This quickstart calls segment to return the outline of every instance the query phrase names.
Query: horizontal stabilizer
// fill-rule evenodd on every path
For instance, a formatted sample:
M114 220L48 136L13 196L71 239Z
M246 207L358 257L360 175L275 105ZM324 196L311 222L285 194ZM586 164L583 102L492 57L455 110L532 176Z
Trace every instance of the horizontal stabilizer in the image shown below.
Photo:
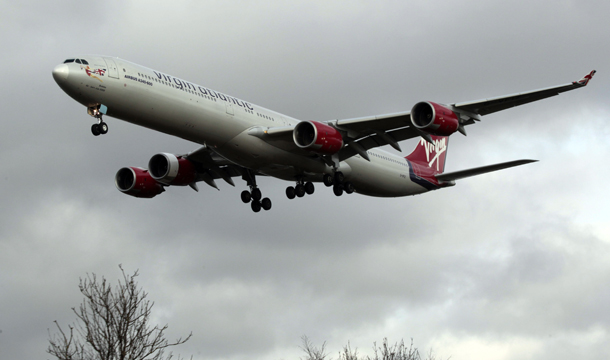
M452 172L435 175L436 178L440 181L446 182L483 174L521 165L522 165L538 161L539 160L531 160L526 159L522 160L518 160L512 161L491 165L475 168Z

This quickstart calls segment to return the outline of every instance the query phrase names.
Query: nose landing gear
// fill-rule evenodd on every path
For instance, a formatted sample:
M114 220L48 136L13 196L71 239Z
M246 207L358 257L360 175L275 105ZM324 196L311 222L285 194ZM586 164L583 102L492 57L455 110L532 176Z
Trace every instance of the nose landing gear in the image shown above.
M103 113L99 110L104 105L97 105L99 106L89 107L87 110L88 114L97 119L98 123L91 125L91 131L94 136L105 135L108 131L108 125L103 121L102 117Z
M105 122L101 121L101 116L99 120L99 123L91 125L91 131L94 136L102 135L107 133L108 131L108 126Z

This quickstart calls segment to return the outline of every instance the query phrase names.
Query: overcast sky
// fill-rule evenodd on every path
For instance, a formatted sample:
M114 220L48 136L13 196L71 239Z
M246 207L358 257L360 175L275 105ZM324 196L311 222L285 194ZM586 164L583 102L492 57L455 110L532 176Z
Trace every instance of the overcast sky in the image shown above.
M129 272L140 270L139 282L154 302L154 321L168 325L171 339L194 332L191 340L174 351L197 359L298 359L302 334L320 346L325 340L333 357L347 343L366 355L374 342L405 340L444 359L527 360L607 359L610 340L610 191L609 187L610 117L608 1L375 1L254 1L21 1L0 1L1 94L2 126L0 133L0 359L47 359L47 331L56 319L64 326L76 320L70 309L81 302L78 279L92 272L112 280L120 278L119 263ZM484 117L483 121L452 137L446 171L524 158L539 159L538 163L459 181L457 186L415 197L383 199L354 195L336 198L330 189L318 185L315 195L291 201L283 193L288 183L273 179L259 180L263 193L274 201L272 211L255 214L238 198L246 183L220 184L221 192L202 184L200 193L178 186L151 200L129 197L114 188L114 174L122 166L145 166L156 152L186 153L199 145L106 117L110 134L93 138L86 109L63 93L50 74L55 65L78 54L114 55L301 119L330 120L409 110L417 101L461 102L546 87L577 80L594 68L599 71L588 87L550 99ZM414 147L414 139L401 145L404 150Z

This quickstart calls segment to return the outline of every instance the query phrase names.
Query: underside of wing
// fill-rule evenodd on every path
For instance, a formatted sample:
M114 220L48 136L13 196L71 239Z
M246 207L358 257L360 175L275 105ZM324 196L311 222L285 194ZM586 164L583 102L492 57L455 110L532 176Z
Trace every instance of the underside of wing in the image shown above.
M247 170L231 162L217 154L206 146L203 147L183 156L195 165L197 176L195 182L203 181L212 187L219 189L215 182L216 179L222 179L230 185L235 186L232 177L243 177L245 172Z

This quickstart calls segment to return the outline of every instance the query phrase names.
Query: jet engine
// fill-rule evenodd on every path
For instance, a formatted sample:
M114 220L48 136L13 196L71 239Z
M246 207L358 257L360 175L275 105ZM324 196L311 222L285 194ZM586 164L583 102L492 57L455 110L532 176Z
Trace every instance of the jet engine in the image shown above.
M411 109L411 122L416 128L428 134L440 136L448 136L457 131L460 125L457 115L450 109L442 105L431 102L419 102Z
M167 185L186 185L190 184L195 180L197 173L194 164L187 159L168 153L160 153L155 155L150 159L148 167L152 178L162 184Z
M115 183L117 188L124 193L135 197L144 198L152 198L161 193L165 190L162 185L155 181L147 170L141 168L131 167L125 167L118 171L115 177Z
M297 124L293 132L293 138L296 145L301 148L324 155L331 155L336 153L342 148L344 144L342 136L338 130L328 125L315 121L304 121Z

